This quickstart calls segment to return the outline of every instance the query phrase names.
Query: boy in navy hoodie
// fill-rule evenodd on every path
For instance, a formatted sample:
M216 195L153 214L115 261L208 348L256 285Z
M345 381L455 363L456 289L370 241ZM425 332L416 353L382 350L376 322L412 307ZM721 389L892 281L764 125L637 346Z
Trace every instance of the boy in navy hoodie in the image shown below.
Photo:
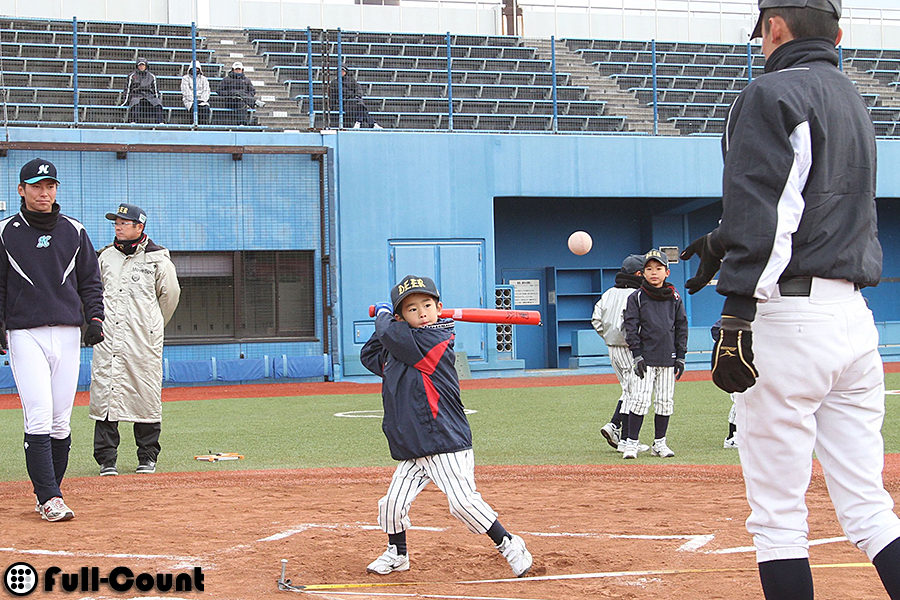
M626 441L623 459L635 459L638 453L638 436L652 399L655 395L655 435L651 450L652 455L666 458L675 456L665 441L670 416L674 413L674 383L684 373L688 331L687 318L681 297L672 285L665 281L669 274L667 256L654 248L645 255L643 272L644 280L639 290L629 296L624 313L625 337L635 362L634 371L639 379L634 395L629 399L627 429L622 436Z
M405 531L410 527L409 509L417 494L432 480L447 495L451 512L474 533L487 533L508 562L517 577L525 576L532 564L532 558L520 536L509 534L497 519L497 514L476 492L471 432L460 398L460 387L455 367L454 320L440 317L442 305L435 283L428 277L408 275L391 290L391 303L376 303L375 332L362 349L360 359L366 368L383 379L382 391L384 414L382 428L387 438L392 458L399 461L387 493L379 502L378 523L388 535L388 549L367 567L367 571L381 575L410 569Z

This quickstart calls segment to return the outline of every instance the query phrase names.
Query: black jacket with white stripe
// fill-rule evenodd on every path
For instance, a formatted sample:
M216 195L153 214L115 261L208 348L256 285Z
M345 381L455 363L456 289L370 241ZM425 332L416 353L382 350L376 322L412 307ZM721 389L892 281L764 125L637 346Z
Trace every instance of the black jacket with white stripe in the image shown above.
M882 252L877 237L875 197L876 153L874 129L865 104L852 82L837 69L838 57L833 41L823 38L803 38L784 43L768 57L764 74L749 84L730 109L722 142L724 158L723 213L719 227L713 231L709 241L716 254L724 255L716 290L727 297L722 313L753 320L757 301L770 298L780 277L808 276L848 280L864 286L876 286L881 276Z
M32 227L20 212L0 221L0 320L8 330L33 328L50 325L65 325L80 326L93 318L104 319L102 285L97 255L83 225L75 219L60 214L54 227L49 231Z
M382 391L384 414L382 428L387 438L392 458L396 460L408 460L436 454L455 452L472 448L472 435L460 397L460 387L455 365L454 337L455 333L454 320L441 318L435 325L413 328L403 321L384 313L375 318L375 332L363 347L360 357L362 363L367 369L383 378Z

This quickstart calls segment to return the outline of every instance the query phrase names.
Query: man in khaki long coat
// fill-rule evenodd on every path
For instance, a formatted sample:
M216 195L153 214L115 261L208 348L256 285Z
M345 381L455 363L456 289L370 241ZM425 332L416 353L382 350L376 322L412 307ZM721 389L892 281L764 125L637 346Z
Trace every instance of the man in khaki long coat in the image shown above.
M103 326L104 341L94 346L90 395L90 417L95 420L94 443L94 458L100 466L100 476L117 475L118 421L133 422L138 461L137 473L154 473L160 448L163 333L165 325L173 315L179 301L180 291L175 269L167 249L153 243L144 232L146 213L137 206L121 203L116 213L107 213L106 218L115 222L115 242L99 252L106 319Z

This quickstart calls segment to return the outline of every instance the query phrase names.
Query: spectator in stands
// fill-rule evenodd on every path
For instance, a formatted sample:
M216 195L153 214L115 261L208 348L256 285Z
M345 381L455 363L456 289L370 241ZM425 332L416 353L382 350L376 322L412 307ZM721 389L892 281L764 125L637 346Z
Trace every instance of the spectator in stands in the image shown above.
M329 101L332 127L339 125L340 101L342 96L344 109L343 124L345 128L358 128L362 127L382 129L370 115L363 101L362 88L353 76L349 72L346 66L341 66L341 78L334 77L329 85Z
M148 64L146 58L138 57L135 70L128 77L125 89L125 100L123 105L128 107L126 121L133 123L143 123L164 124L164 119L161 94L159 91L155 75L148 70Z
M231 113L225 120L225 124L252 125L249 108L265 105L262 101L256 99L256 89L244 73L244 68L242 62L234 62L231 70L219 83L216 90L217 95L221 97L223 108L230 109Z
M99 252L100 273L103 285L103 304L110 317L104 323L104 341L94 347L90 396L90 416L94 421L94 458L100 466L100 476L117 475L117 451L120 439L118 426L120 421L132 422L139 463L135 473L154 474L160 449L161 415L161 395L163 372L163 329L176 309L180 296L180 288L175 269L167 249L156 244L145 233L146 213L137 206L123 203L105 217L114 222L115 240Z
M194 73L196 69L197 106L198 123L206 125L211 124L211 110L209 101L211 94L211 90L208 78L202 74L202 66L196 60L183 77L181 83L182 103L188 111L191 117L189 122L193 122L194 93Z

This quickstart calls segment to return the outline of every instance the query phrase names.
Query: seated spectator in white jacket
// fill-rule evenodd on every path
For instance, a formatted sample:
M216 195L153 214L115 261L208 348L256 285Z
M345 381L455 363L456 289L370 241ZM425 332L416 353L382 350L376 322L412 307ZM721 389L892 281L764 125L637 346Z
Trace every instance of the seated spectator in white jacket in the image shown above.
M209 100L211 95L211 90L209 82L207 78L202 72L202 67L199 62L195 61L182 78L181 83L182 102L191 115L189 121L193 123L194 98L194 72L196 69L196 77L197 123L207 125L211 123L211 112Z

